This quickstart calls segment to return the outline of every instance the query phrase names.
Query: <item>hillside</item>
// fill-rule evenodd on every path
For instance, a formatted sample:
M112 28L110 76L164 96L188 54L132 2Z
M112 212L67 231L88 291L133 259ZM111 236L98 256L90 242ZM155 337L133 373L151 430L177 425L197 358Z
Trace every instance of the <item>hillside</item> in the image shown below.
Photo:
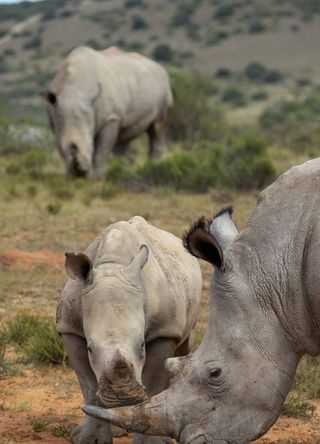
M23 105L28 105L28 114L33 104L37 109L41 103L37 93L41 88L45 87L61 61L70 50L76 46L85 44L98 48L117 45L125 49L136 50L163 62L197 69L211 77L218 72L217 85L240 84L251 93L273 99L278 96L295 95L301 87L316 81L320 75L320 61L318 43L320 36L320 0L227 0L81 0L45 0L39 2L0 6L0 91L5 101L15 107L15 112L24 113ZM249 78L243 79L243 72L251 62L258 62L277 75L262 88L252 85ZM251 114L257 114L261 109L261 103L252 103ZM276 79L280 72L281 82Z

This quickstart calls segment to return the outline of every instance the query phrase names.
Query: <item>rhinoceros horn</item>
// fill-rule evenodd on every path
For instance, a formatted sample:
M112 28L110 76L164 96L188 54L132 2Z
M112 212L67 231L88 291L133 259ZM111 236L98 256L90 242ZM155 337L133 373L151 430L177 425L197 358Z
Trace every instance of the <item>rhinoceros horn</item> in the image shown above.
M135 406L125 407L121 407L113 409L107 409L95 406L89 405L84 406L83 411L90 416L107 422L111 424L119 426L125 429L129 432L133 432L162 436L169 436L176 437L175 426L170 416L166 411L167 402L165 402L162 396L157 400L158 396L156 396L151 399Z

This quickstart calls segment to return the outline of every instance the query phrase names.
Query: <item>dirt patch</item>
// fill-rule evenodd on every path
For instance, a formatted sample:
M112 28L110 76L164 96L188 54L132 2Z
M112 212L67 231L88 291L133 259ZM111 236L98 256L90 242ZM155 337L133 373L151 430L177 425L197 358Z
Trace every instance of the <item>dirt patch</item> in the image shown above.
M34 268L41 266L48 266L57 268L62 270L64 266L64 255L61 253L53 253L52 251L44 250L31 252L25 251L18 249L10 249L0 255L0 268L7 269L15 269L22 270Z
M6 377L0 380L0 441L6 443L36 444L40 441L47 444L63 444L70 443L69 434L70 430L82 420L81 408L83 401L76 378L72 370L68 368L64 369L60 367L42 368L23 368L23 375ZM316 409L314 417L310 420L302 420L291 418L281 417L267 435L255 442L262 444L280 443L295 444L313 444L320 443L320 401L314 402ZM115 444L130 444L132 440L132 435L114 439Z

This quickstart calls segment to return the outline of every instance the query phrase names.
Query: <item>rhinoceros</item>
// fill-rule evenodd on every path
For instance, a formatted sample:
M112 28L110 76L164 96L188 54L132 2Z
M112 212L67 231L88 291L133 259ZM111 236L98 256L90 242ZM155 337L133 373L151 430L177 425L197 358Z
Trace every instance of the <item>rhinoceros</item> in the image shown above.
M96 417L140 433L172 436L184 444L245 444L264 434L279 416L285 399L291 386L298 362L303 354L316 355L320 353L320 158L290 169L259 195L257 205L245 229L239 234L231 217L231 210L223 211L212 220L201 219L192 226L185 236L184 243L191 254L207 261L215 267L211 287L211 306L208 328L201 344L195 352L187 357L168 359L166 365L173 375L169 388L137 406L108 410L87 406L84 411Z
M201 296L202 277L198 261L186 252L180 239L169 233L153 226L137 215L128 221L117 222L109 226L93 241L84 254L66 253L66 270L69 277L63 289L57 311L57 330L61 335L71 363L78 377L85 402L112 407L137 403L166 388L169 374L164 368L165 358L189 354ZM87 417L73 432L73 442L77 444L110 444L112 440L109 424ZM154 442L153 438L137 437L136 442ZM157 443L164 440L155 438Z
M125 154L130 141L146 130L149 135L150 157L160 157L164 149L165 129L168 111L173 101L169 78L164 68L157 63L137 53L129 53L113 47L100 51L87 47L81 46L72 51L60 67L48 89L41 93L45 101L50 125L56 136L58 149L68 173L72 176L100 176L106 157L113 149L120 154Z

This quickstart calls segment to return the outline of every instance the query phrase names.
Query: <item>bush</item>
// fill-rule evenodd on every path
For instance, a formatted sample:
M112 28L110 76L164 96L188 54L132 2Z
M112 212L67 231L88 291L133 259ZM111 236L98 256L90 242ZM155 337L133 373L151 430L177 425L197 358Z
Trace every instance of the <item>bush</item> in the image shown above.
M224 159L225 169L227 170L229 177L225 180L234 187L242 189L261 188L271 182L275 175L275 170L266 150L267 146L265 138L261 134L253 133L249 133L242 136L234 138L231 142L229 149L226 151Z
M244 72L245 76L250 80L257 81L263 81L267 72L267 69L261 63L257 62L254 62L250 63L245 67Z
M174 105L170 113L168 123L168 135L173 140L187 141L192 142L207 139L212 141L219 140L225 127L224 115L220 108L213 104L209 96L217 91L212 79L192 70L170 68L169 72L174 98Z
M215 77L220 78L225 78L227 79L231 77L232 75L232 71L228 68L224 67L220 67L222 68L218 68L215 73Z
M27 356L32 362L48 364L65 364L67 361L67 357L61 338L56 331L55 323L50 319L42 319L31 337L22 347Z
M250 23L248 27L249 34L250 33L260 33L265 31L266 29L266 27L264 23L260 21L255 21L251 23Z
M40 324L39 318L38 316L29 314L27 311L23 311L15 316L12 320L8 321L2 329L0 334L4 335L8 343L16 344L21 345L25 343L34 335L34 333Z
M279 70L273 69L268 71L267 71L264 77L264 81L268 83L277 83L283 80L283 75Z
M196 3L189 1L190 2L186 2L179 4L177 9L170 22L171 26L175 27L179 27L184 26L188 24L193 13L196 7Z
M38 49L40 48L42 44L42 40L41 37L37 36L27 41L23 46L24 49Z
M167 44L159 44L154 47L154 48L152 52L152 57L156 60L161 62L165 62L169 63L173 61L174 56L174 52L171 47Z
M135 31L136 31L148 28L148 24L147 23L143 18L143 17L136 15L137 16L133 16L132 20L131 29Z
M0 335L0 368L1 366L1 353L4 353L4 346L1 350L1 344L9 343L18 345L31 361L35 362L59 364L65 364L68 359L64 350L62 341L56 330L55 324L51 318L34 315L24 311L19 313L11 320L1 326Z
M217 31L209 32L205 39L205 44L209 46L212 45L217 44L223 40L229 37L229 36L228 32L221 30L219 31Z
M33 177L39 177L42 175L44 166L47 162L47 153L33 148L31 148L13 160L9 163L6 169L7 173L12 174L22 174L29 175Z
M134 184L140 188L144 187L170 187L177 190L182 189L203 192L212 187L219 186L241 189L261 188L273 180L275 172L267 153L265 140L260 134L250 133L243 136L232 137L227 144L204 142L196 144L192 150L185 152L178 150L160 160L148 160L143 164L137 167L134 172L124 174L122 169L113 169L113 174L106 174L107 180L115 180L126 187Z
M231 17L233 15L234 9L234 5L230 4L225 4L227 5L223 5L219 6L214 14L214 18L220 20L224 20Z
M231 85L225 88L222 95L222 100L225 102L235 106L242 106L246 104L247 100L243 90L240 87Z
M140 7L144 7L146 6L143 0L126 0L124 4L124 7L129 9L131 8Z

